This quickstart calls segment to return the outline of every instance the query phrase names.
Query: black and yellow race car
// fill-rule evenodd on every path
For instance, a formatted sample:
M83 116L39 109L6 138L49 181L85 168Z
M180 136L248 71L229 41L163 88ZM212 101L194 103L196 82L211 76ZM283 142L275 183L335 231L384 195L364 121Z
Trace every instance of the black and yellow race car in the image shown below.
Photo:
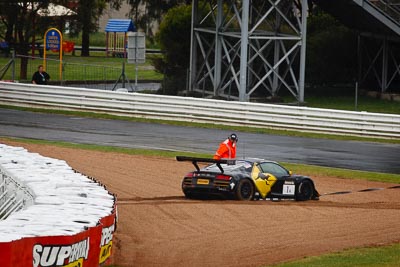
M176 156L177 161L191 161L196 170L186 174L182 182L182 190L186 198L198 198L213 196L221 196L241 200L270 199L292 199L301 201L306 200L318 200L320 195L315 188L315 184L311 178L306 176L295 175L276 162L262 159L253 159L225 160L227 159L218 160L203 158ZM199 163L208 163L207 166L200 168Z

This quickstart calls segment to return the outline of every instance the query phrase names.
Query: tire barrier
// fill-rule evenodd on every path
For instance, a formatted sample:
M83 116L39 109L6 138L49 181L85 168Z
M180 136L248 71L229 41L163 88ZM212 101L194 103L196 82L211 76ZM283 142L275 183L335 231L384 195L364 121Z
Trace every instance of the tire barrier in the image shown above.
M116 197L106 190L105 186L99 183L92 178L84 175L74 170L64 161L46 157L33 153L29 153L25 148L0 145L0 266L5 267L32 266L36 267L55 266L81 267L90 266L100 266L106 263L110 263L113 243L113 237L117 222L117 214Z

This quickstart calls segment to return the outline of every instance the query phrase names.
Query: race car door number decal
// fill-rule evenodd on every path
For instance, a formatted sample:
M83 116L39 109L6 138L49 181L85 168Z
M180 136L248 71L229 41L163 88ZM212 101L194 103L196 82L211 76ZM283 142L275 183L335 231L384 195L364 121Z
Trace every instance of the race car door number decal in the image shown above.
M198 179L197 181L197 185L198 184L208 185L209 184L209 180L207 179Z
M294 195L295 193L295 185L288 184L284 184L283 186L283 190L282 194L285 195Z

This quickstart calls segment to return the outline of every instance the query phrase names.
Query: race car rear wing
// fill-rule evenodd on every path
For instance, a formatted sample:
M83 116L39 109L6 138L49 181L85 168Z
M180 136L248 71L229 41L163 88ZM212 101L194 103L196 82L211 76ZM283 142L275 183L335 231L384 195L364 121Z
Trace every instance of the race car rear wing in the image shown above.
M191 161L194 166L198 172L200 169L200 167L198 165L199 162L204 163L215 163L222 173L224 173L224 169L222 168L221 164L234 165L236 162L236 160L228 159L222 159L218 160L214 159L206 158L188 157L184 156L176 156L176 160L179 161Z

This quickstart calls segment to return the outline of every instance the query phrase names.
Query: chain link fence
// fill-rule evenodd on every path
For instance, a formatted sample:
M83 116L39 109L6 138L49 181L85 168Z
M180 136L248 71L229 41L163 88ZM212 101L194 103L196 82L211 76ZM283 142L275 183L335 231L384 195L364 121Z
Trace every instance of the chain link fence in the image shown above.
M61 61L56 59L48 58L44 61L44 58L27 56L14 55L5 66L0 66L0 80L13 81L24 83L31 83L32 74L37 71L39 65L44 65L46 71L50 76L49 84L53 85L74 86L72 87L88 88L110 90L114 90L118 88L127 88L128 91L133 91L133 87L130 83L125 74L124 63L119 66L110 66L69 62L65 60ZM21 71L21 61L27 60L26 76L23 71Z

